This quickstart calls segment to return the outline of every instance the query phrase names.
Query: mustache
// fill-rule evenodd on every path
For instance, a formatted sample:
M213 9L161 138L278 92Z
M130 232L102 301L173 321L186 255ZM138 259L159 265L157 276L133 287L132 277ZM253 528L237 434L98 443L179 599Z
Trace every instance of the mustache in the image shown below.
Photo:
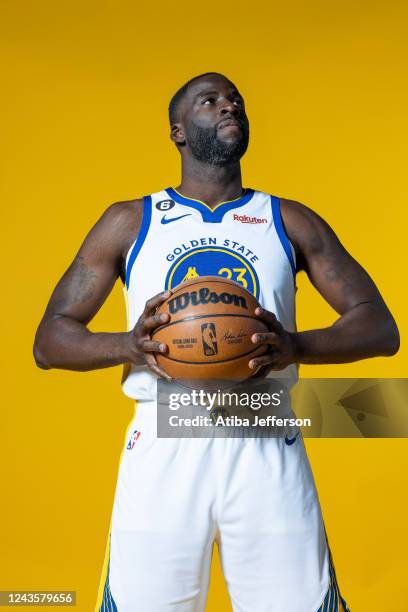
M220 121L215 124L215 129L218 129L220 125L221 125L229 121L239 126L242 130L246 129L248 122L245 118L241 116L237 117L238 116L229 115L231 116L224 116Z

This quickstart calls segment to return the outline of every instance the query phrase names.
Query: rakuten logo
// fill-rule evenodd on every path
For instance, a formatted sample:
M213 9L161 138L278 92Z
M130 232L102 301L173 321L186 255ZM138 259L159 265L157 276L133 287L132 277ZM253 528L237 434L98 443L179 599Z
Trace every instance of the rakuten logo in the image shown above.
M249 217L246 215L240 215L234 214L233 217L234 220L239 221L243 223L257 224L262 223L267 223L267 219L265 218Z

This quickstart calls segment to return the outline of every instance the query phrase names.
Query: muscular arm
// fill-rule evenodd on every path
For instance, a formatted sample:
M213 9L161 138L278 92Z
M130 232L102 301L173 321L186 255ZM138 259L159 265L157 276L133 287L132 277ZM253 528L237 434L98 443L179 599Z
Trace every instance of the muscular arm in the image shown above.
M298 271L304 270L312 283L322 296L336 311L340 316L330 327L301 332L287 333L272 314L265 311L260 314L269 324L271 332L262 340L253 340L270 344L270 356L252 360L251 366L269 365L276 369L281 369L294 362L312 364L344 363L377 356L387 356L395 354L399 347L399 335L396 323L373 281L365 270L345 249L331 228L322 218L307 207L297 202L281 200L282 219L288 236L296 251Z
M45 369L60 368L84 371L116 365L130 360L129 333L92 333L87 329L87 325L98 311L111 291L119 275L123 275L123 260L138 231L142 215L142 207L139 201L117 203L108 208L86 237L75 258L55 288L53 292L37 332L34 345L34 355L38 366Z

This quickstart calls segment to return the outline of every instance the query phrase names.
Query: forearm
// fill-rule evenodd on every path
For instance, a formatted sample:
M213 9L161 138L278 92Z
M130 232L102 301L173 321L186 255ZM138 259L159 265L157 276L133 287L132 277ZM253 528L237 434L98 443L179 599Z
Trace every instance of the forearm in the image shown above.
M129 333L94 333L88 330L85 325L69 317L56 317L43 322L38 330L34 346L34 355L38 366L44 369L54 368L81 371L85 371L105 368L121 364L129 361L130 349L130 340Z
M393 355L399 349L399 339L398 330L394 320L389 312L376 304L370 303L362 303L353 308L338 319L331 327L301 332L296 332L291 335L295 345L296 361L299 363L314 364L345 363L372 357Z

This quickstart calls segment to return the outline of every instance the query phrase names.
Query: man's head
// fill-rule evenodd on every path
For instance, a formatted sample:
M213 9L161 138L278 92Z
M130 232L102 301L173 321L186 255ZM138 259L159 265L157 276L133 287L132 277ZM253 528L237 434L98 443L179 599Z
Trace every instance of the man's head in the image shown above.
M223 166L238 162L247 149L249 138L249 124L245 111L244 100L235 86L228 78L218 73L206 73L193 78L180 88L173 97L169 106L169 117L171 128L171 138L176 144L183 156L189 154L198 161L215 166Z

